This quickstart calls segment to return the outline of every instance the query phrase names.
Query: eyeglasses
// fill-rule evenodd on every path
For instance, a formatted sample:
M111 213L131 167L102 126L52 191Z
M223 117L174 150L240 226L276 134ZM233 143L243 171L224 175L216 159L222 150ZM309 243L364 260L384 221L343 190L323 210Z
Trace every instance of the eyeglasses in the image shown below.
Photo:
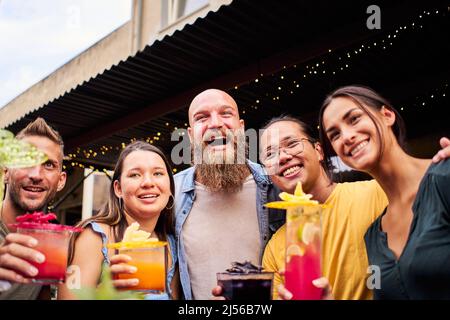
M308 141L312 144L316 143L314 141L306 138L300 139L292 139L286 142L286 146L282 147L275 148L270 150L268 150L266 154L261 155L261 162L266 166L270 166L278 163L280 155L282 151L286 154L292 156L296 156L304 151L304 141Z

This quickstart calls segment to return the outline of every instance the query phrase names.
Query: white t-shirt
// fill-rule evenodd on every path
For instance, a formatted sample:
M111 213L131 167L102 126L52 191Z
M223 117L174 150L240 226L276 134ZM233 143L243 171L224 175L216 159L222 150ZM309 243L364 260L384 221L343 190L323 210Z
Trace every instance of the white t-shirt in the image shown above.
M195 187L196 197L192 209L183 226L182 236L185 247L189 273L191 281L191 286L194 300L212 298L211 289L217 285L216 272L222 272L231 267L231 263L235 261L241 262L248 260L255 264L259 264L260 236L256 205L256 184L252 175L245 180L242 190L236 193L229 194L222 192L210 193L204 186L197 182Z

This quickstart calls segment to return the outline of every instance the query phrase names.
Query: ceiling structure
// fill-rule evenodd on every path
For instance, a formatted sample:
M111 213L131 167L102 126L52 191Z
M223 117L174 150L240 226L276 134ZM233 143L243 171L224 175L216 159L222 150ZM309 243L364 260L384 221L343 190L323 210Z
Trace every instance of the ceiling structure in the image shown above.
M35 111L12 123L8 128L14 133L38 116L42 116L60 131L66 143L66 152L72 159L66 161L66 166L92 166L96 168L111 168L122 146L135 139L143 139L162 147L168 154L177 142L170 139L173 129L188 127L187 108L193 97L203 90L211 87L226 90L236 99L247 128L258 128L271 117L286 113L296 116L315 126L320 105L327 93L338 86L357 83L371 86L391 100L405 118L410 138L418 138L433 134L450 134L445 109L449 106L450 42L450 23L448 7L442 2L381 1L381 30L369 30L366 24L368 17L367 8L372 1L361 1L357 4L351 1L265 1L235 0L230 4L163 39L146 48Z

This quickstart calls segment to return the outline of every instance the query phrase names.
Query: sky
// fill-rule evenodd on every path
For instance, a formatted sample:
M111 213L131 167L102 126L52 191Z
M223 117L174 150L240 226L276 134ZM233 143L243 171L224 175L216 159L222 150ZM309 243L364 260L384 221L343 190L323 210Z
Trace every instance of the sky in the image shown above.
M54 71L123 24L131 18L131 0L0 0L0 108Z

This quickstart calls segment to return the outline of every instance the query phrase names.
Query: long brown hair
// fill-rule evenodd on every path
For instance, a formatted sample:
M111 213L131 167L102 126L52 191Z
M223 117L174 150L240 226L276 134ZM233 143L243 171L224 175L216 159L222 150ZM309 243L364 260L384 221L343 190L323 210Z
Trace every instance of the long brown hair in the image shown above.
M360 85L343 86L335 90L328 95L324 101L319 112L319 139L323 147L325 159L325 163L331 173L333 166L331 161L331 157L336 155L326 134L323 122L323 115L325 110L334 99L340 97L349 98L362 110L366 113L375 125L377 131L377 135L380 141L379 160L381 159L384 148L384 140L383 140L379 122L368 109L369 107L379 112L384 107L395 113L396 120L392 128L394 134L400 147L405 149L406 131L404 121L398 111L394 108L390 102L374 90L368 87Z
M123 170L123 165L124 161L128 155L135 151L147 151L156 153L163 159L170 179L170 189L173 196L175 194L175 189L173 176L171 166L167 158L160 149L148 143L141 141L137 141L130 144L122 150L117 161L109 190L109 195L108 200L100 210L98 214L77 224L78 227L85 227L91 222L103 223L112 227L115 242L123 237L125 230L128 226L126 219L121 207L119 200L114 191L114 181L119 181ZM174 235L174 202L163 209L157 222L154 230L160 240L167 240L167 235ZM75 235L71 240L69 255L69 265L73 259L75 242L78 235ZM172 202L174 199L172 196Z

